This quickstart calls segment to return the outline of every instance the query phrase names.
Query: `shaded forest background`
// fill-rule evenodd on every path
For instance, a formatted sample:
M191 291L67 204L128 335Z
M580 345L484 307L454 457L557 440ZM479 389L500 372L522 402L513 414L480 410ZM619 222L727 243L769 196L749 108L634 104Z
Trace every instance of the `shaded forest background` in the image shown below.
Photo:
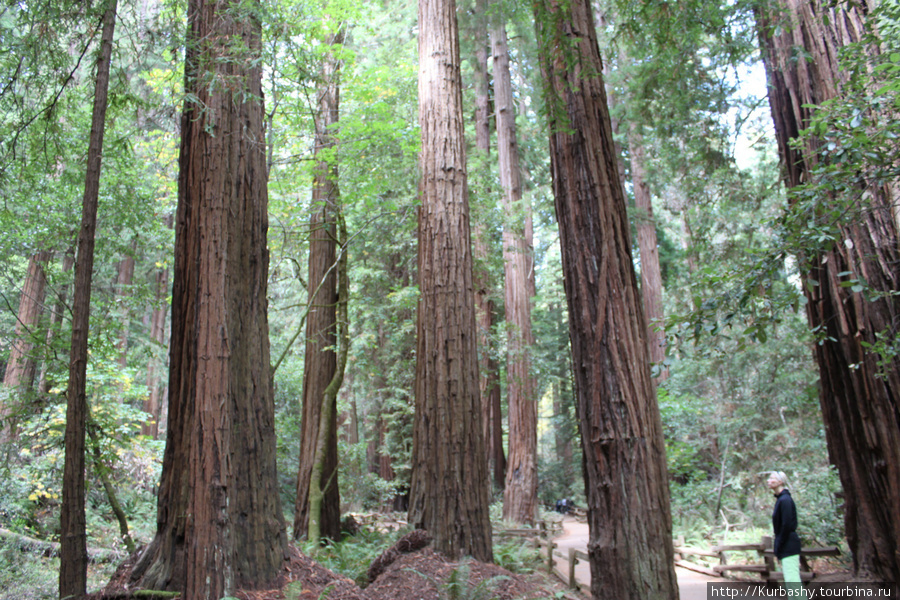
M629 201L635 267L641 275L658 267L658 284L644 278L642 293L659 298L657 355L653 366L666 443L674 532L696 546L757 539L768 530L771 499L762 484L767 470L785 470L800 511L800 535L810 545L845 543L841 483L829 461L814 350L826 334L809 328L798 258L838 238L830 228L789 211L759 48L758 5L751 2L598 2L594 9L624 189ZM312 216L322 206L311 190L321 160L334 165L346 235L332 263L347 259L349 347L336 415L341 512L405 512L410 483L416 350L418 154L416 3L396 0L367 3L284 0L251 8L263 24L263 67L269 207L268 313L275 394L279 488L285 512L297 505L306 343L319 284L308 276ZM183 65L185 8L179 1L124 0L119 3L110 83L89 330L87 531L89 547L119 550L152 540L166 427L167 369L180 113L185 102ZM0 11L0 266L0 360L6 361L0 400L4 449L0 471L0 528L40 540L59 538L74 250L81 208L100 13L79 3L4 3ZM501 516L510 383L518 348L505 288L506 233L530 221L534 235L523 248L531 274L528 384L537 415L537 504L547 511L562 497L585 506L561 254L552 194L544 100L532 7L513 2L487 8L506 19L522 196L508 204L496 156L476 144L479 7L462 1L458 11L460 30L471 218L486 249L475 265L485 302L494 312L479 346L485 391L497 388L503 437L490 450L495 520ZM885 43L879 58L849 46L841 58L856 90L822 107L811 126L840 166L818 173L808 195L842 189L857 173L881 169L879 178L897 181L900 6L887 1L869 16ZM55 598L53 561L28 562L0 540L0 589L28 589ZM334 57L340 61L340 115L332 146L316 147L318 95ZM873 349L887 366L897 355L896 337L886 334ZM638 243L648 230L655 234L659 265L652 265ZM867 294L866 281L847 280L851 293ZM866 116L870 110L886 115L876 128ZM92 587L102 585L109 573L92 573ZM489 100L495 101L496 78L489 78ZM640 190L648 191L651 205L641 205Z

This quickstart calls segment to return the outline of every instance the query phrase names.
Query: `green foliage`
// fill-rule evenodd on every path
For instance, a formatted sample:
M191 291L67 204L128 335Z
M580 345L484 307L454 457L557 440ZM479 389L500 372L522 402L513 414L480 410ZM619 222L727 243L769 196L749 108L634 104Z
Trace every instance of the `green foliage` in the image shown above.
M39 552L33 553L21 550L18 545L0 537L0 588L2 592L0 596L3 600L56 600L59 595L58 580L59 558L43 558Z
M338 450L341 459L340 463L341 501L349 512L370 511L377 511L389 505L395 496L399 493L403 480L396 479L389 481L384 479L377 474L369 471L367 459L367 445L365 441L354 444L350 444L341 438Z
M413 569L412 571L430 582L437 591L441 600L494 600L493 590L498 583L509 577L503 576L497 576L482 580L476 583L471 581L471 565L465 560L456 567L452 569L446 581L436 581L428 575L419 572Z
M800 532L806 542L833 543L842 535L842 521L836 509L840 490L828 461L824 431L815 388L816 376L804 323L797 317L783 322L764 343L747 343L737 352L737 342L717 337L705 337L692 354L685 352L672 364L671 375L659 393L670 470L673 519L676 534L697 542L718 540L723 531L769 530L772 499L763 481L770 470L788 471L801 516Z
M335 573L346 576L362 587L368 584L367 574L369 566L388 548L392 546L406 531L400 530L387 533L381 533L373 530L361 529L359 533L345 538L339 542L332 542L324 546L307 543L302 547L303 552L312 557L323 566Z
M527 574L537 571L542 565L542 558L539 549L530 544L525 543L519 538L508 536L494 536L493 555L495 564L514 573Z

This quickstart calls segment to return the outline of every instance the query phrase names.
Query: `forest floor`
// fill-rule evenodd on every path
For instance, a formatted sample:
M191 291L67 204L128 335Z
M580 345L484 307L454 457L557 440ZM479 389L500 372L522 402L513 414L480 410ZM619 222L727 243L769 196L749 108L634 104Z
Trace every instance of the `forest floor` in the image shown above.
M234 595L241 600L317 600L323 598L330 600L444 600L448 598L489 598L499 600L546 600L550 599L583 600L584 596L565 588L557 579L540 573L516 574L495 565L472 560L452 561L414 541L408 541L417 531L402 538L372 564L369 570L370 584L363 588L347 577L333 573L292 546L291 555L281 579L268 590L239 591ZM123 564L103 591L88 596L88 600L123 600L138 597L130 584L132 561Z

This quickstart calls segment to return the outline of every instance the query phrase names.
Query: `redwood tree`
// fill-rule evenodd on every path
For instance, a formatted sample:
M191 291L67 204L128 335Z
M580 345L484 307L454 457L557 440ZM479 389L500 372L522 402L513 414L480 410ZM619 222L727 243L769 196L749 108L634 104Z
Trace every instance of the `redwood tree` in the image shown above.
M889 186L867 179L864 172L854 172L855 184L817 194L811 206L797 186L815 180L815 168L827 161L821 140L809 135L794 145L809 124L816 107L848 91L848 72L840 70L839 52L847 45L861 43L867 53L878 53L877 44L865 39L868 4L834 4L815 1L781 0L759 10L757 20L769 84L769 98L786 185L791 189L792 210L803 211L803 224L812 221L835 237L830 246L806 248L799 258L805 278L804 291L809 324L821 337L814 350L820 373L820 400L831 461L837 466L844 491L845 532L857 570L884 582L900 582L900 407L896 396L900 393L900 363L894 353L884 357L875 352L882 340L895 340L900 319L900 255L898 229L892 210L897 199ZM863 113L859 118L878 118Z
M315 120L315 151L318 158L312 193L312 213L310 219L310 246L308 259L310 294L306 324L307 328L302 405L301 448L293 529L293 536L298 539L307 535L311 516L309 511L310 478L316 459L318 445L324 444L324 460L319 490L325 495L318 518L320 535L338 541L340 534L340 499L338 483L337 406L336 394L328 396L331 406L325 407L326 393L337 371L338 362L336 354L338 287L336 220L339 200L338 171L335 161L321 158L326 153L333 151L335 130L338 122L340 93L339 80L341 62L332 51L325 59L322 68L322 80L318 94L318 113ZM344 42L341 30L329 38L329 45L338 46ZM327 426L323 431L320 427L320 422ZM323 410L327 418L322 422Z
M503 515L505 519L521 523L534 523L537 504L537 408L531 371L531 296L529 288L530 249L526 243L526 215L531 212L523 203L523 199L515 119L515 109L510 72L507 36L504 17L498 4L498 14L494 15L491 32L500 181L503 189L502 206L506 216L502 237L505 280L505 300L507 335L507 389L509 436L509 452L504 491Z
M495 291L489 266L490 256L489 229L483 219L473 218L474 282L478 335L480 382L480 395L482 403L485 448L489 469L492 473L494 485L499 489L504 487L506 463L503 444L501 394L498 363L494 355L492 332L496 311L493 295ZM489 42L487 24L487 0L476 0L472 20L471 35L474 41L475 137L475 145L478 155L486 159L490 156L491 140L491 129L490 74L488 70ZM490 196L490 188L486 186L484 197Z
M133 576L144 588L181 591L186 598L219 598L232 595L237 588L254 588L273 581L283 566L287 542L276 475L274 405L267 322L267 187L259 58L261 29L258 2L190 0L188 8L185 84L187 95L182 116L172 311L167 442L159 491L156 535L135 566Z
M3 381L4 386L10 388L20 388L24 391L31 389L34 385L37 364L34 355L34 340L43 311L47 282L45 266L52 256L51 252L41 251L30 256L28 268L20 297L15 330L15 337L11 347ZM0 405L0 443L16 439L17 402L13 401L5 405Z
M551 167L556 210L560 231L577 404L583 450L590 533L591 590L594 598L645 599L678 598L678 591L674 568L669 492L661 420L650 375L646 328L631 256L630 229L622 187L619 182L599 52L591 7L587 0L577 0L564 4L549 0L539 0L534 6L549 122Z
M416 527L430 530L437 550L453 558L468 555L485 562L492 559L488 477L483 438L476 343L474 298L458 32L454 0L419 0L419 113L422 147L420 157L420 200L418 236L419 299L417 322L417 353L412 468L409 519Z
M69 376L66 391L65 460L63 480L63 498L60 521L60 557L59 590L61 598L86 595L88 561L85 507L85 438L88 409L86 393L86 379L90 317L90 304L100 179L113 41L116 17L117 0L108 0L102 18L102 29L97 67L82 208L82 215L76 255L69 368Z
M657 383L664 381L668 375L664 367L666 336L664 329L664 316L662 292L662 279L660 266L657 234L651 195L646 175L646 162L643 137L638 124L632 121L628 126L628 141L635 206L635 217L641 268L641 293L645 314L648 324L648 349L651 362L658 367Z

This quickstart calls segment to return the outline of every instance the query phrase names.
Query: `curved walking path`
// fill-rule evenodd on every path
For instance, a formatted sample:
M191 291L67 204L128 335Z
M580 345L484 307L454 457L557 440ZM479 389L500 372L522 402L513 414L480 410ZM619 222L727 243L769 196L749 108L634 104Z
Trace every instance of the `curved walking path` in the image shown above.
M571 547L586 553L589 536L588 525L566 515L563 520L563 533L559 536L554 538L558 551L562 556L557 556L558 569L564 577L568 577L568 551ZM679 567L675 568L678 581L681 600L707 600L707 582L723 582L728 580L721 578L714 578ZM590 585L590 569L587 561L580 560L576 563L575 572L575 579L589 595Z

